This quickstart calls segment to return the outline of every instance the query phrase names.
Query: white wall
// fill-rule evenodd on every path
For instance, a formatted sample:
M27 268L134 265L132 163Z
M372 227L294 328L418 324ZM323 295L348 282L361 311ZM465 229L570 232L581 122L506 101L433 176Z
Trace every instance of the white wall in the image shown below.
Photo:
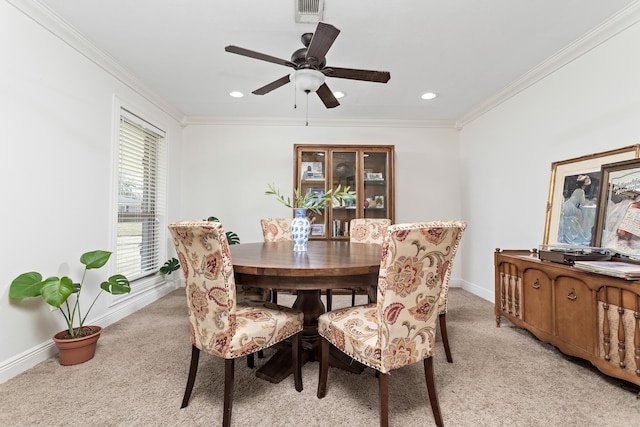
M114 97L148 115L169 133L170 152L168 194L168 221L218 216L229 230L237 231L243 242L260 241L259 217L289 215L289 211L264 194L268 182L275 182L283 192L291 192L293 177L293 143L393 144L396 148L396 222L441 218L460 218L469 222L457 261L454 281L463 282L464 288L493 301L493 253L495 248L533 248L542 243L551 162L638 143L640 141L640 28L637 24L465 126L460 135L454 129L371 127L270 126L192 125L182 130L178 119L153 99L138 92L6 2L0 2L0 50L6 60L0 68L0 104L3 165L0 171L4 203L0 212L4 233L1 253L5 261L0 279L0 383L52 353L49 339L61 326L57 315L40 304L17 304L8 300L8 287L12 279L24 271L36 270L53 275L79 272L79 253L97 248L113 250L113 115ZM103 296L93 314L103 327L159 296L160 292L124 306L109 306L110 296Z
M494 299L493 253L495 248L510 249L532 249L543 243L546 207L552 162L640 143L640 28L640 24L636 24L464 127L461 132L462 216L469 219L470 223L462 253L464 259L462 276L466 282L465 287L490 300Z
M10 282L22 272L39 271L45 276L68 275L79 281L82 271L79 259L83 252L96 249L115 250L114 151L114 102L116 98L167 131L172 158L169 164L169 219L179 216L175 200L180 184L180 143L182 131L179 123L74 49L5 1L0 3L0 49L4 59L0 68L0 103L2 158L0 177L3 204L0 213L3 233L1 250L3 265L0 277L0 383L53 353L51 335L64 328L62 316L37 300L10 301L8 294ZM157 288L113 306L111 294L102 295L88 318L104 327L157 298L165 290ZM88 281L95 282L115 273L113 259L106 267L89 275Z
M213 215L223 221L225 229L237 232L243 243L262 241L260 217L290 217L292 212L278 203L274 197L264 195L269 183L274 183L285 194L292 194L293 182L294 144L340 144L395 145L395 168L396 222L460 218L460 204L459 191L460 183L458 133L455 129L421 128L328 127L303 126L302 122L300 126L236 126L208 125L190 126L184 131L182 210L185 219L201 219ZM453 277L460 277L454 272Z

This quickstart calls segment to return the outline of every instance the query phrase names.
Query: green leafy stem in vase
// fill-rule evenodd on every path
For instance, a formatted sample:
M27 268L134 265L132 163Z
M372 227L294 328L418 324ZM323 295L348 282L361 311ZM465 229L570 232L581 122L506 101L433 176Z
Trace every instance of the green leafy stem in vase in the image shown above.
M268 189L264 195L274 195L278 201L288 208L297 209L307 209L312 211L317 214L321 214L321 209L325 208L329 203L333 206L339 206L346 200L354 200L356 195L355 191L351 191L349 186L342 187L339 184L335 189L331 189L319 197L317 193L307 192L304 196L299 188L294 189L294 197L292 202L290 197L283 196L278 189L276 189L274 184L269 184Z

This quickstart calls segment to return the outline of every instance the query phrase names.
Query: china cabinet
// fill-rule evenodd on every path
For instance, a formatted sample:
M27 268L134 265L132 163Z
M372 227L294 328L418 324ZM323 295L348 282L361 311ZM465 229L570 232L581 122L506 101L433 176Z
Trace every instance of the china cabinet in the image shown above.
M338 206L329 206L319 214L308 212L311 223L311 239L321 239L338 240L349 239L349 221L355 218L388 218L394 222L394 146L369 145L318 145L296 144L294 148L294 188L298 188L305 194L315 194L321 196L331 189L348 186L357 194L353 200L346 200Z

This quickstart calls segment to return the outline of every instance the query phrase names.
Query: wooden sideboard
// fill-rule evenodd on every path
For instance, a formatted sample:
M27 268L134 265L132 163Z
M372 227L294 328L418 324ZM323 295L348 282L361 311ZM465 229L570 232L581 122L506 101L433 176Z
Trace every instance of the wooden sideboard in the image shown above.
M640 385L640 281L630 281L605 275L585 272L567 265L539 260L536 250L496 250L494 255L495 273L495 307L496 323L499 328L502 315L515 325L528 330L541 340L557 347L561 352L587 360L603 373Z

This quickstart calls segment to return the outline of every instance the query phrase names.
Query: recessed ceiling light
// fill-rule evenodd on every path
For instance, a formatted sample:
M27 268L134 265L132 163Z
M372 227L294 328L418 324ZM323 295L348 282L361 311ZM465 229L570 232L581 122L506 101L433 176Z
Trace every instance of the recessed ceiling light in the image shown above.
M333 93L333 94L337 100L338 99L343 98L345 95L345 93L338 91L334 92Z
M244 96L245 95L241 92L237 91L233 91L228 94L232 97L236 98L240 98Z
M421 98L425 100L429 100L433 99L437 97L437 94L436 94L432 92L427 92L422 95Z

